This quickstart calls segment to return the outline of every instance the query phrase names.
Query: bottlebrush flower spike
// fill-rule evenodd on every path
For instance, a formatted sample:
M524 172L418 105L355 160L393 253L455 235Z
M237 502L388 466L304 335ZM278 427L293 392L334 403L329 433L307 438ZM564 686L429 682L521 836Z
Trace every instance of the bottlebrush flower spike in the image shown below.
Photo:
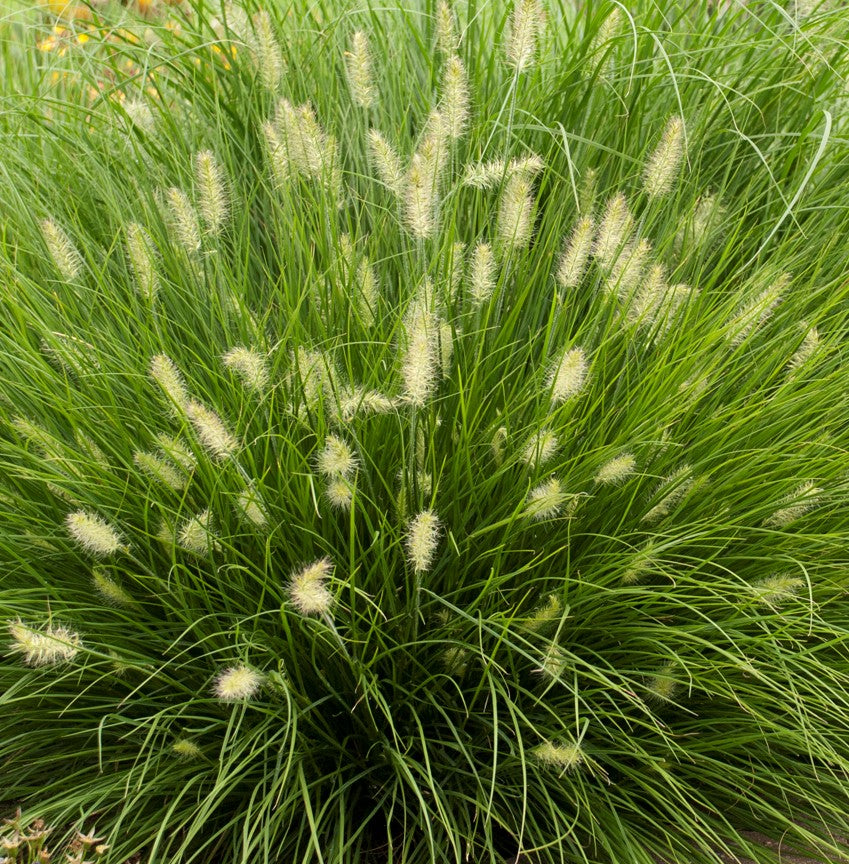
M198 215L186 194L180 189L176 187L170 187L166 193L172 234L174 238L187 254L191 256L201 248L201 239Z
M327 436L325 443L317 458L317 466L320 473L327 477L339 477L350 478L357 469L357 460L351 447L343 440L337 436L332 434Z
M351 50L345 55L348 80L354 100L360 107L368 109L375 103L375 89L373 81L371 57L367 35L362 31L357 31L352 35Z
M457 56L451 56L447 62L444 69L442 79L442 92L441 111L444 119L446 132L449 138L456 139L462 135L468 122L469 106L469 89L465 69L461 59Z
M222 229L228 215L229 203L223 173L213 153L207 149L196 154L195 159L195 177L199 210L206 230L212 236L218 235Z
M469 282L469 295L473 307L478 308L488 302L495 289L495 263L491 245L482 241L476 245L472 255L471 268Z
M548 428L544 428L531 437L522 452L521 459L525 464L535 467L539 467L545 464L555 456L559 448L559 440L553 431Z
M775 574L758 581L750 587L758 603L775 608L792 599L805 585L805 581L801 578L783 574Z
M783 500L788 504L778 509L762 523L765 527L784 528L807 513L818 505L820 495L824 491L809 480L802 484Z
M399 157L395 150L383 135L377 129L370 129L368 135L369 148L372 160L380 182L398 198L404 198L407 182Z
M757 329L763 326L769 319L781 300L782 295L790 281L790 275L784 272L769 287L760 293L755 299L740 306L728 325L727 331L729 340L732 347L740 345Z
M650 199L662 197L668 194L671 190L679 172L684 153L684 124L681 116L673 116L668 122L659 143L645 164L643 176L643 188Z
M22 655L25 664L33 667L55 665L72 661L78 653L82 645L82 640L78 634L64 626L49 624L43 629L37 629L18 620L8 622L7 627L12 640L11 651Z
M206 555L217 546L212 529L212 512L207 509L186 520L179 533L179 543L185 549L199 556Z
M267 519L262 498L257 489L251 485L240 491L237 497L237 505L239 512L243 518L257 527L264 527L267 523Z
M592 250L594 234L594 224L591 217L583 217L577 223L561 256L556 276L558 282L563 288L570 289L579 286Z
M569 496L563 491L561 482L556 478L552 478L533 489L528 495L525 511L525 515L534 520L542 520L554 517L560 513Z
M183 377L171 359L163 354L154 356L151 360L149 368L149 374L160 387L170 402L172 408L184 412L191 401Z
M269 374L266 359L260 352L240 346L231 349L223 355L222 359L224 366L236 373L246 389L256 392L262 392L267 388L269 381Z
M222 460L232 455L238 448L238 442L230 432L217 414L196 401L190 401L185 409L186 415L192 424L199 441L214 459Z
M458 42L455 31L453 14L450 4L444 0L440 0L437 7L436 16L436 45L439 52L444 55L448 55L452 54L456 51Z
M533 229L534 201L531 182L527 177L520 174L513 174L507 182L501 196L497 223L498 237L503 247L510 249L518 249L529 245Z
M300 570L291 577L287 590L291 601L296 610L303 615L323 615L328 613L333 603L333 596L325 584L331 576L334 568L330 559L326 557L316 561Z
M516 0L511 18L510 34L506 47L507 61L519 74L531 65L535 57L541 11L537 0Z
M263 676L254 669L246 665L241 664L227 668L217 675L213 687L213 694L220 700L224 702L237 702L249 700L255 697L263 684Z
M156 454L137 450L133 455L133 461L143 472L153 479L176 492L180 492L186 487L187 477L173 465Z
M72 538L84 549L94 555L101 557L112 555L123 548L120 536L116 530L101 517L83 510L78 510L68 514L65 521L67 529Z
M152 242L149 236L142 226L132 221L126 228L127 246L127 251L130 268L133 274L137 289L141 297L149 303L154 299L159 289L159 282Z
M41 231L49 253L59 273L66 282L72 282L80 273L83 266L83 261L78 251L64 230L52 218L41 221Z
M266 10L260 10L253 18L253 32L247 40L260 81L265 88L272 92L276 92L279 88L282 79L284 68L283 56L276 36L272 19Z
M551 391L551 400L554 405L562 403L581 392L585 386L588 375L588 365L584 350L578 346L566 351L548 373L547 386Z
M618 485L634 473L636 465L636 460L631 454L628 453L615 457L604 464L595 475L594 480L597 484L604 485Z
M584 762L584 755L580 744L576 742L559 743L546 740L535 748L531 752L539 761L546 765L565 771L570 771L580 767Z
M818 331L816 327L811 327L807 330L807 324L803 321L799 327L806 329L806 333L800 346L794 353L787 365L787 370L791 375L797 373L814 355L818 351L820 344L820 339Z
M620 192L609 200L598 230L593 248L593 254L600 267L606 272L610 271L631 238L634 228L634 220L624 196Z
M440 529L440 522L433 510L425 510L417 515L411 522L407 532L406 543L407 554L411 565L417 574L431 569L438 544Z

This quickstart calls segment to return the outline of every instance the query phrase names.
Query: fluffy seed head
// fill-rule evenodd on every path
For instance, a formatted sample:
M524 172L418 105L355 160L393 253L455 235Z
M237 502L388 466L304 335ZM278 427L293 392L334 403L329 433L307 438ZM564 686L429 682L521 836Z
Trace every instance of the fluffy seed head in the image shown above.
M325 584L332 574L333 565L329 558L325 557L316 561L297 572L291 577L288 587L288 594L293 605L298 612L305 615L323 615L329 612L333 602L333 596Z
M223 670L216 676L212 690L213 694L220 700L224 702L238 702L252 699L259 691L263 683L263 676L257 671L246 665L236 665Z
M635 471L636 464L636 460L631 454L627 453L619 456L615 457L607 462L599 469L594 478L595 483L603 485L617 485L622 482Z
M525 515L534 520L542 520L555 517L560 512L567 500L567 494L563 491L561 482L555 477L535 487L528 495L525 511Z
M622 583L626 585L632 585L638 583L649 573L655 568L658 563L655 544L653 541L648 541L643 546L635 552L630 561L621 578Z
M635 244L631 244L624 250L612 267L609 275L605 283L605 290L608 296L617 297L623 303L631 300L640 285L647 260L651 252L651 245L646 239L641 239Z
M668 291L665 268L663 264L655 264L650 266L647 272L643 277L640 287L627 307L626 318L629 323L647 327L655 322L659 310Z
M104 567L94 567L92 574L92 581L95 588L108 603L115 606L128 608L135 605L132 597L109 573Z
M525 622L525 626L534 631L539 631L551 623L560 619L563 612L563 608L562 603L556 595L550 594L545 603L536 608L533 613Z
M348 480L340 476L336 476L328 480L325 492L327 498L330 504L335 508L346 511L350 509L353 498L353 491Z
M688 465L684 465L672 474L665 478L660 485L660 490L669 490L663 496L657 505L653 507L643 516L641 521L651 524L669 514L688 494L695 484L695 479L691 476L692 468Z
M195 178L197 187L198 205L202 220L208 233L213 236L218 235L222 229L228 213L228 198L223 173L213 153L207 149L196 154L195 159Z
M462 135L468 122L469 104L469 89L465 69L461 59L457 56L452 56L447 62L443 71L442 84L442 97L441 108L448 137L455 139Z
M438 330L439 350L439 364L443 378L450 377L451 371L454 348L454 332L451 323L447 321L440 321Z
M592 250L594 233L594 223L590 217L582 217L575 227L564 249L560 259L556 276L558 282L564 289L571 289L578 286L585 270Z
M351 49L345 56L348 79L352 95L356 103L367 110L375 103L375 91L371 68L371 59L367 35L362 31L356 31L352 36Z
M119 535L112 526L99 516L82 510L77 510L68 514L65 521L67 529L72 538L85 550L97 556L107 556L115 553L122 548L121 539Z
M142 226L132 221L127 227L126 231L128 260L135 282L138 291L142 298L149 302L153 300L159 290L159 282L152 242L149 236Z
M516 0L511 18L510 34L506 47L507 62L519 73L523 71L533 62L537 45L538 29L540 18L540 10L537 0Z
M547 385L551 391L552 404L562 403L581 392L586 383L588 372L588 365L584 350L578 346L564 352L560 359L551 369L548 375Z
M597 191L597 183L598 177L597 172L594 168L589 168L584 172L578 192L579 212L583 215L592 218L595 206Z
M83 266L83 261L77 249L64 230L52 219L46 219L41 222L41 231L49 253L59 273L66 282L72 282L80 273Z
M406 544L407 555L410 563L416 573L426 572L431 568L438 545L440 529L440 523L438 518L432 510L428 509L418 514L411 522L407 531Z
M193 255L200 249L201 243L200 229L197 212L186 194L180 189L176 187L170 187L166 193L172 233L173 237L188 255Z
M435 194L431 174L424 159L420 153L416 153L412 158L405 189L405 214L408 228L414 236L420 239L425 239L433 235L436 229L435 206Z
M597 233L593 249L593 254L600 267L606 271L610 271L630 239L633 232L634 224L633 218L624 195L618 193L609 200Z
M261 497L258 491L252 485L242 490L237 497L237 507L241 516L246 520L257 527L264 527L267 523L267 519Z
M778 509L762 523L765 527L784 528L816 507L819 502L818 498L824 490L809 481L802 484L783 500L788 504Z
M435 109L430 112L425 124L417 151L425 177L425 182L435 200L438 193L440 182L446 166L451 142L445 117L442 111Z
M494 189L514 175L519 175L530 181L544 169L544 162L540 156L531 152L523 156L515 158L507 162L501 159L467 164L461 182L464 186L481 189Z
M179 533L179 543L185 549L197 555L206 555L215 545L215 540L212 531L212 515L210 510L206 509L200 513L186 520Z
M248 39L249 47L260 81L265 88L273 92L278 90L283 74L283 56L275 32L272 20L267 11L261 10L254 16L252 37Z
M791 358L787 365L788 372L792 374L797 372L812 358L819 348L820 343L820 339L818 331L816 327L812 327L806 332L801 344ZM803 321L802 327L807 328Z
M341 477L350 478L357 469L357 459L351 447L343 440L335 435L327 435L324 446L317 456L317 466L320 473L327 477Z
M283 188L291 178L293 167L290 161L288 150L275 123L271 121L267 121L261 125L266 154L271 171L275 186L279 189Z
M189 475L196 467L196 459L186 445L176 438L163 434L159 434L156 439L159 446L166 455L171 460Z
M781 297L790 281L790 275L785 273L780 276L766 289L759 294L755 299L740 306L728 325L727 332L730 343L734 348L741 344L756 330L763 326L770 318L774 310L781 301Z
M222 359L224 366L233 371L239 378L246 389L257 392L265 390L269 381L269 374L265 357L257 351L239 346L231 349L223 355Z
M653 702L668 703L674 700L679 690L679 684L675 676L679 666L672 661L663 665L656 675L649 677L645 684L648 698Z
M418 319L412 323L407 335L407 347L403 357L401 372L404 386L404 394L407 401L415 407L423 407L432 395L438 380L438 360L436 352L437 345L433 325L429 327L422 320Z
M530 466L539 467L551 460L556 454L559 448L559 440L553 431L548 428L543 428L528 441L521 455L522 461Z
M72 661L76 656L83 642L78 634L63 626L48 624L44 629L37 629L17 620L8 622L7 627L12 640L11 651L22 655L24 663L32 667L54 665Z
M185 408L186 415L192 424L199 441L215 460L222 460L232 455L238 447L238 443L217 414L196 401L190 401Z
M193 740L182 738L173 742L171 746L171 750L179 759L192 760L199 758L203 754L201 749Z
M533 219L534 203L531 180L521 174L513 174L506 183L500 199L497 228L499 240L504 247L516 249L527 246L530 241L533 229Z
M141 131L149 134L153 132L155 128L155 119L148 104L144 101L140 99L126 99L122 106L131 124Z
M287 150L291 165L305 177L332 182L336 156L335 142L324 132L311 105L307 103L295 107L285 98L278 103L276 114L276 125Z
M531 752L541 763L566 772L580 767L584 761L584 755L580 744L576 742L559 743L546 740L535 748Z
M395 150L385 137L377 129L370 129L368 135L369 148L372 160L380 182L396 196L400 198L404 197L407 183L400 160Z
M146 474L156 481L176 492L181 492L186 486L186 476L169 462L163 459L156 454L142 451L136 451L133 456L134 463Z
M793 598L796 593L804 587L805 583L803 579L785 574L776 574L765 578L752 585L752 590L757 602L775 608Z
M444 55L452 54L456 51L457 45L457 39L454 26L454 22L452 10L447 0L440 0L437 7L436 14L436 40L437 50Z
M171 404L172 410L185 411L190 401L189 394L182 376L172 360L164 354L154 356L151 360L149 368L149 374L160 387Z
M385 414L394 411L397 407L397 400L373 390L365 390L359 386L345 389L339 394L338 411L338 418L343 422L350 422L356 415Z
M684 124L681 116L674 116L668 121L659 143L645 164L643 175L643 187L648 197L652 199L667 195L671 190L679 171L684 152Z
M481 242L476 245L472 255L471 269L469 283L469 294L473 307L478 308L487 302L493 294L495 287L495 265L492 247L487 243Z

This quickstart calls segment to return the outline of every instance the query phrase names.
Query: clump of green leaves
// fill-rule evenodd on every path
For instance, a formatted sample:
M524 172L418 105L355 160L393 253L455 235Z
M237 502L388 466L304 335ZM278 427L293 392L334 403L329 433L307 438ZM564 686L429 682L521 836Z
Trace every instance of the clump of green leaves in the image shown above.
M112 840L101 860L318 862L607 861L713 862L718 852L766 858L745 832L756 829L834 858L847 850L831 833L846 811L849 666L846 587L849 472L845 360L849 291L842 239L847 234L846 27L840 10L689 6L563 6L520 0L514 6L354 9L332 4L278 9L184 4L141 22L107 6L95 22L24 31L42 50L4 49L4 75L0 365L0 601L5 622L0 743L6 797L53 825L96 819Z

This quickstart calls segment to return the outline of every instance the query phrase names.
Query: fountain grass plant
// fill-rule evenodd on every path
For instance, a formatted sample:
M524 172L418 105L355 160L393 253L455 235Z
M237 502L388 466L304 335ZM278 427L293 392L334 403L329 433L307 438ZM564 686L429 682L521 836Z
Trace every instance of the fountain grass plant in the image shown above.
M3 22L0 130L0 603L5 624L0 672L0 797L58 835L96 830L102 862L441 862L712 862L719 853L773 860L746 832L755 829L836 862L848 849L836 834L849 805L849 467L847 23L839 4L719 3L422 2L366 7L295 0L292 4L163 6L142 16L106 5L69 21L10 11Z

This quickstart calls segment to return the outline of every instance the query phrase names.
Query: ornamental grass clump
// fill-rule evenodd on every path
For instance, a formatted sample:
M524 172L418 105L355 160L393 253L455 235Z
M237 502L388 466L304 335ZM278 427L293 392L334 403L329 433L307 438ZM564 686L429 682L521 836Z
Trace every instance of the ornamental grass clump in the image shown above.
M803 18L774 4L556 4L548 0L359 6L163 3L138 18L124 5L97 4L91 24L14 17L1 43L0 325L0 803L62 836L87 825L110 840L83 860L161 864L453 864L525 861L537 864L711 864L720 858L775 859L752 831L833 862L845 858L849 779L849 376L847 33L844 11L823 4Z

